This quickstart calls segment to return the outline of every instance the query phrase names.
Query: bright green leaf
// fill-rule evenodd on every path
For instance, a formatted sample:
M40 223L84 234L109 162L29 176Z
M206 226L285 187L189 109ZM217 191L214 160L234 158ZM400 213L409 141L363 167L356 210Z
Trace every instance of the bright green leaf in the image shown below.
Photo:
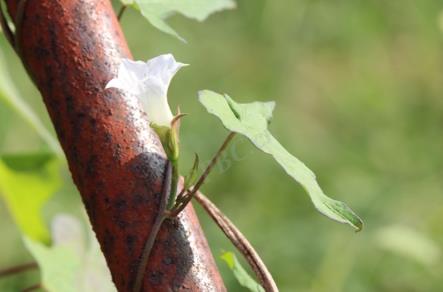
M235 2L232 0L134 0L133 6L140 11L143 16L156 28L164 32L172 35L184 41L184 39L178 35L176 31L169 26L164 20L174 14L178 13L201 22L205 20L209 15L215 12L226 9L231 9L235 7Z
M88 228L89 232L90 242L88 246L86 236L79 221L75 218L68 215L59 215L53 220L52 229L52 233L53 247L48 247L27 237L24 238L25 245L36 260L41 270L42 280L42 284L46 291L51 292L75 292L79 291L88 292L112 292L116 291L115 287L112 282L110 274L98 244L90 227Z
M245 136L259 149L273 156L276 161L283 167L287 174L296 180L305 188L316 208L323 214L334 220L351 225L358 231L362 229L362 221L347 205L339 201L334 200L326 196L321 189L316 180L314 173L299 160L288 152L272 135L267 128L272 117L272 113L275 106L275 102L256 102L245 104L236 103L233 99L226 95L225 96L206 90L199 93L199 100L211 114L217 116L228 130L239 133Z
M32 109L20 96L16 87L11 79L5 63L2 61L5 59L2 52L0 50L0 101L2 101L13 110L19 114L38 134L57 155L61 157L62 155L62 151L60 147L58 142L46 128Z
M223 259L231 270L233 271L235 278L239 281L240 285L254 292L263 292L265 291L247 272L240 264L236 257L234 253L230 252L225 252L221 255L221 259Z
M41 216L41 209L50 197L57 190L61 184L61 178L59 174L59 165L58 161L53 155L47 154L30 154L28 155L14 155L4 156L0 158L0 194L4 199L6 204L18 226L22 232L34 240L46 243L50 241L49 233L45 224Z

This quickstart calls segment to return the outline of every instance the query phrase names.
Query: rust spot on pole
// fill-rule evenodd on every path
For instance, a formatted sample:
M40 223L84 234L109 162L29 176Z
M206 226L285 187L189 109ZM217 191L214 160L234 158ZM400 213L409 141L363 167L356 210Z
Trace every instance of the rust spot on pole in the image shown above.
M22 14L18 38L22 60L41 93L67 158L73 179L80 192L94 230L104 253L114 281L119 291L131 291L142 249L157 214L165 167L165 156L157 139L149 127L136 99L122 94L116 90L104 90L106 83L115 76L121 57L131 58L131 55L109 0L26 0ZM143 291L226 291L192 206L190 206L174 221L169 221L163 226L152 252L143 287ZM20 1L7 0L8 8L14 19L18 9Z

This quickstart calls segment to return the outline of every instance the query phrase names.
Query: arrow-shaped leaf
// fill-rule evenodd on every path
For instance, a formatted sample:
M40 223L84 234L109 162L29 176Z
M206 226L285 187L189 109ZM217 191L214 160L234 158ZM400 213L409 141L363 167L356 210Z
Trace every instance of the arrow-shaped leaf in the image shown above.
M277 162L282 166L286 173L302 185L308 193L315 207L323 214L332 219L342 223L347 223L353 227L358 231L362 229L362 221L345 203L329 198L324 194L319 185L313 172L299 160L288 152L272 135L268 130L268 124L272 117L272 113L275 106L275 102L256 102L244 104L236 103L233 99L226 95L221 95L212 91L204 90L199 93L199 100L208 111L219 118L227 129L245 136L259 149L268 154L272 155Z

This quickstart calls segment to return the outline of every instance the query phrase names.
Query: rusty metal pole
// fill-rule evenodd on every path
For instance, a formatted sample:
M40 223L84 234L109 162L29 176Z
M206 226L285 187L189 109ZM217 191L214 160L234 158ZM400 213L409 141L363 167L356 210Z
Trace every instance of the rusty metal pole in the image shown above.
M165 156L157 139L151 130L135 98L122 95L114 90L104 90L106 83L115 76L121 57L132 58L109 0L7 0L8 9L17 26L16 42L21 59L41 93L67 158L73 179L80 192L94 230L100 243L118 291L131 291L134 281L142 249L157 214L165 171ZM143 286L143 291L226 291L205 238L193 209L190 205L175 221L168 221L162 227L151 255Z

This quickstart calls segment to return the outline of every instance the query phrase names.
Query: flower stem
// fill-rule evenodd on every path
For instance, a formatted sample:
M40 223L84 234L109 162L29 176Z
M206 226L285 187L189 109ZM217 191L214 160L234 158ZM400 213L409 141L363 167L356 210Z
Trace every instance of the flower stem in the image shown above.
M172 163L171 161L172 169L172 174L171 181L170 192L168 198L167 210L170 210L174 206L177 195L177 188L179 179L178 162L179 161L173 161Z
M237 133L231 131L219 149L213 157L211 161L195 185L190 192L186 195L186 199L179 205L170 212L169 217L174 217L178 215L187 205L191 201L195 194L200 188L203 184L215 165L216 165L222 154Z
M202 193L198 192L194 195L196 200L204 209L220 228L223 232L237 249L244 257L254 272L257 278L266 292L277 292L279 291L273 278L266 266L256 251L246 238L232 222L206 197Z

